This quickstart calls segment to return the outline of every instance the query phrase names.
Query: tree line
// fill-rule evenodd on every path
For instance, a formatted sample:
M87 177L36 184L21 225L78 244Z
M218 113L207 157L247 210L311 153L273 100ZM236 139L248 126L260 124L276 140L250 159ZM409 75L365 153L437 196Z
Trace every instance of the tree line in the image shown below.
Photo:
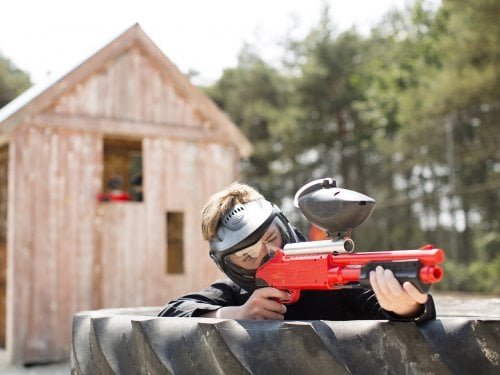
M500 293L500 251L499 216L500 160L498 123L500 108L500 24L497 19L500 9L500 2L493 0L470 1L460 0L445 0L436 10L423 1L416 1L402 10L392 11L366 36L353 29L339 33L330 18L328 7L323 8L320 22L302 39L283 38L284 52L279 65L265 61L258 52L258 46L246 45L242 48L237 66L225 70L221 78L205 90L244 132L254 145L254 154L243 164L243 179L256 186L270 199L276 201L303 230L307 230L307 224L291 203L296 190L306 182L323 177L334 177L340 187L362 192L378 200L374 211L366 222L354 230L354 238L359 250L403 249L431 243L446 249L445 279L437 288Z

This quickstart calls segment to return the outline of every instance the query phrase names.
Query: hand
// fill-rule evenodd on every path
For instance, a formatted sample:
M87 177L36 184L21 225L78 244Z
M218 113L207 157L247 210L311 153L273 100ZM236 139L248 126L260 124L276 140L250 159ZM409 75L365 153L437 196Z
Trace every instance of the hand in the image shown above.
M382 266L377 266L375 271L370 271L370 283L381 307L386 310L394 313L402 317L412 317L417 315L423 304L427 303L428 293L422 293L410 282L405 282L401 285L399 281L395 277L392 271L388 269L384 270Z
M241 306L232 306L220 308L219 310L205 314L204 317L210 317L234 319L265 320L283 320L287 310L285 305L278 302L276 299L282 300L286 300L290 299L290 295L288 292L269 287L256 289L245 304Z

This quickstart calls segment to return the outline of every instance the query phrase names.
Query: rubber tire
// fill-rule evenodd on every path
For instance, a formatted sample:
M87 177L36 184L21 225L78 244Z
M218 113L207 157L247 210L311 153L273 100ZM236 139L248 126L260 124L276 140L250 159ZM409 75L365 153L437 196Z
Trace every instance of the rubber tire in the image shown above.
M399 323L384 321L350 321L344 322L322 321L243 321L197 318L157 318L158 308L119 309L82 312L74 316L71 360L72 374L273 374L430 374L498 374L500 367L500 318L444 317L418 325L411 323Z

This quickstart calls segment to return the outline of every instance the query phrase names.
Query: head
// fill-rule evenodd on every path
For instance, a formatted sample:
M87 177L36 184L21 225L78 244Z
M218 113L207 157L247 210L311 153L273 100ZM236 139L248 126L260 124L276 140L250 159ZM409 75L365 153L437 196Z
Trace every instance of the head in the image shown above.
M284 215L277 206L268 201L252 187L236 182L212 196L202 211L202 232L205 239L209 241L210 249L210 255L220 269L230 278L245 289L250 290L255 289L255 273L257 268L271 257L277 248L281 248L287 243L298 241L297 236Z
M116 176L112 176L108 181L108 185L109 189L114 190L119 190L122 184L122 179L120 176L114 175Z

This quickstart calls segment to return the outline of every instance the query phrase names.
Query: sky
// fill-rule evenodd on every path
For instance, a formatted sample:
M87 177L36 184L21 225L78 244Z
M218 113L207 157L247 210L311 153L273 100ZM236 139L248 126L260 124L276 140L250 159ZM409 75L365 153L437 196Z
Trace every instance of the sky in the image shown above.
M324 4L328 4L331 18L339 31L346 30L355 24L360 32L367 33L392 7L403 8L407 0L155 0L2 0L0 4L0 54L28 73L34 83L40 82L48 75L68 70L137 22L161 50L185 73L191 70L198 72L198 76L193 79L194 83L209 84L220 77L224 69L236 66L238 54L245 42L254 45L265 61L271 62L280 57L280 43L288 35L302 37L317 24Z

